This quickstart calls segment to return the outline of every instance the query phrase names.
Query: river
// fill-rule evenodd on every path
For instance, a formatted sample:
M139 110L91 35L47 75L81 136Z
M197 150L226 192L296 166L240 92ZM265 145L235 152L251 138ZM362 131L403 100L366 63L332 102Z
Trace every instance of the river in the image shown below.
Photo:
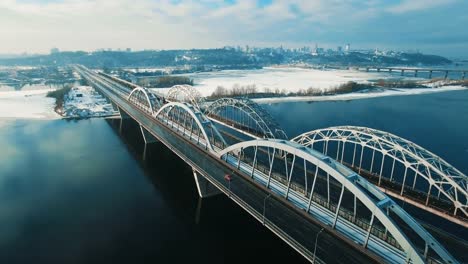
M163 146L156 144L150 146L143 161L143 143L137 126L131 122L124 122L123 131L119 131L118 120L93 119L77 121L55 120L0 120L0 263L161 263L194 262L214 263L265 262L269 261L295 263L306 261L232 202L222 196L199 200L190 168ZM387 131L408 139L439 155L464 173L468 173L468 90L409 96L396 96L347 101L284 103L265 105L290 137L314 129L339 125L353 125L366 126Z

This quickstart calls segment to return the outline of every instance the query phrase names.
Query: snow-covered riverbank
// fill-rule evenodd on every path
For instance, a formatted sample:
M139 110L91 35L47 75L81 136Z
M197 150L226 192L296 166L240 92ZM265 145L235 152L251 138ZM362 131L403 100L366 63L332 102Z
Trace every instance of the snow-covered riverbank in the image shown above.
M222 86L228 91L235 87L250 87L255 86L257 92L261 93L263 92L288 94L306 90L312 87L312 90L326 92L349 82L354 82L364 84L370 84L378 80L393 80L403 78L404 81L418 81L429 88L397 88L387 89L375 88L358 92L343 94L320 96L288 96L253 99L259 103L305 101L320 101L349 100L378 97L387 96L410 95L449 91L467 89L461 86L442 86L449 84L445 81L430 82L422 78L396 76L385 72L365 72L353 70L327 70L309 69L289 67L283 68L272 68L266 67L260 70L230 70L215 72L207 72L192 74L183 74L194 79L195 84L194 88L203 96L208 97L215 91L218 86ZM154 88L152 90L165 95L171 88Z
M468 90L468 88L460 86L446 86L438 88L417 88L405 89L401 88L395 89L390 89L371 91L367 91L344 94L321 96L295 96L285 97L263 98L252 99L260 104L265 103L293 102L318 101L341 101L363 99L390 96L397 96L414 95L434 93L454 91L461 90Z
M391 79L396 77L387 73L381 72L365 72L353 70L328 70L308 69L291 67L285 68L278 68L266 67L259 70L231 70L191 74L185 75L194 79L195 87L203 96L209 96L215 91L218 86L223 86L226 90L230 90L235 86L255 86L258 92L268 92L293 93L311 88L317 91L328 91L351 81L359 83L370 83L371 80L386 79ZM405 80L422 80L421 78L405 77ZM158 89L163 92L168 89Z
M48 89L40 89L13 91L0 91L0 118L5 119L57 119L62 117L54 111L56 103L56 98L47 97L47 93L56 90L52 88ZM63 117L75 117L81 118L96 117L112 116L117 114L110 103L91 87L85 86L78 86L71 89L64 101L64 106L62 110Z
M87 86L77 86L73 87L65 97L62 113L63 117L74 117L78 118L99 117L112 116L117 114L108 100L105 98L91 87Z

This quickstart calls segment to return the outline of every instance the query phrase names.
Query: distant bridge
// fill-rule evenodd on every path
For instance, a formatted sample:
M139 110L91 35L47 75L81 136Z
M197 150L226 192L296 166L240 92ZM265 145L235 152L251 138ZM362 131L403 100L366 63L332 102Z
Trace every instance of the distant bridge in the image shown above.
M458 73L462 81L466 78L466 74L468 70L465 69L461 70L450 69L434 68L422 68L400 67L390 67L368 66L357 66L355 67L346 67L349 69L354 69L368 72L372 71L379 72L390 72L388 73L396 72L400 72L401 77L406 73L404 72L409 72L413 73L413 76L416 77L420 76L421 73L426 73L428 78L432 78L433 73L441 73L444 77L444 79L448 79L449 73Z
M193 168L199 194L203 197L222 192L253 216L311 262L339 261L346 263L382 262L393 263L459 263L456 259L425 229L381 190L356 172L330 157L317 151L300 140L290 141L271 117L249 101L222 99L206 107L188 87L177 87L165 97L113 77L91 71L82 66L74 66L76 71L114 104L121 114L122 119L131 118L139 123L145 143L161 142ZM458 188L453 184L451 188L445 183L433 182L433 187L450 196ZM325 233L320 241L336 249L336 253L331 256L315 242L322 229ZM466 211L465 202L462 206L456 205L456 216ZM467 201L456 198L457 202Z

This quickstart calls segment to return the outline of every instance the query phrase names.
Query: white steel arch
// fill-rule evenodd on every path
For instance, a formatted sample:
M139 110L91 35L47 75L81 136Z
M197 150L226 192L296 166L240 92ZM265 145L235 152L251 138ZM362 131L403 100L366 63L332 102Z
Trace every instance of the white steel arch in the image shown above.
M411 170L419 177L426 180L429 185L429 195L433 186L452 203L455 208L453 213L455 216L459 210L464 216L468 218L468 185L467 183L468 177L438 156L416 144L393 134L365 127L347 126L338 126L310 131L296 137L291 140L312 148L315 143L319 142L338 141L344 144L350 143L379 152L384 156L390 157L405 166L405 173L402 190L404 186L404 182L406 178L407 170ZM380 172L380 178L382 175L382 168ZM383 161L381 166L383 169Z
M198 109L200 109L200 105L203 101L203 97L200 92L190 85L175 85L171 87L166 96L167 100L172 101L186 102L191 104Z
M145 89L141 87L137 87L132 90L128 96L127 100L128 99L130 101L132 97L133 97L139 93L143 94L146 99L146 103L148 104L148 108L147 110L152 113L153 113L153 105L147 92L146 89Z
M246 98L222 98L215 101L206 108L204 112L207 115L217 115L221 109L225 108L230 107L234 108L244 113L252 119L257 125L260 128L264 138L289 139L283 129L281 129L279 125L264 108L260 106L256 103Z
M176 102L169 102L161 107L154 115L155 118L159 117L161 113L165 112L167 113L171 112L174 108L181 108L191 116L196 123L202 133L204 139L206 143L208 149L212 152L216 152L215 148L211 142L207 132L208 129L212 129L213 132L223 144L224 146L228 146L224 139L216 128L206 116L205 116L199 111L191 106L184 103Z
M391 211L410 227L425 243L427 247L431 248L445 263L459 263L451 255L438 241L407 213L374 185L348 168L333 159L318 152L310 148L305 147L295 142L282 140L268 139L263 140L255 140L238 143L227 148L217 153L219 158L227 161L230 153L240 153L247 148L255 148L255 152L260 147L272 148L276 150L294 155L293 161L296 156L315 165L332 177L359 199L372 213L372 219L375 217L383 224L388 231L396 240L404 251L406 256L406 263L425 263L424 257L420 255L414 245L398 226L395 221L388 216L387 212ZM306 211L309 212L310 204ZM389 256L380 256L384 258ZM298 204L292 203L296 206Z

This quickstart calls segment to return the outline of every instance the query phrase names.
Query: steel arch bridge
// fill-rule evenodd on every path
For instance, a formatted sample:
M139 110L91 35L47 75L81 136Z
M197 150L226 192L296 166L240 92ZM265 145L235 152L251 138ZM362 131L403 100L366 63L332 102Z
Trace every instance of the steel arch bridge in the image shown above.
M127 100L128 100L139 107L148 112L153 113L162 107L163 105L162 99L157 96L146 89L141 87L135 87L129 94L127 98Z
M242 130L247 130L253 134L255 138L264 138L289 139L284 131L269 113L261 106L249 99L245 98L222 98L213 102L205 109L204 113L209 116L225 124L234 126Z
M200 111L192 106L185 103L174 102L170 102L161 107L153 116L159 119L163 122L182 133L186 136L193 140L198 144L204 145L207 150L214 152L227 146L227 144L217 129L210 120L205 117Z
M418 190L426 194L423 203L427 206L440 199L451 204L451 210L450 214L464 218L465 222L468 217L467 210L468 191L467 184L467 176L436 155L412 142L389 133L365 127L345 126L340 126L315 130L302 134L292 140L301 144L321 151L325 154L331 155L332 151L336 151L336 159L349 166L356 169L358 173L369 173L377 176L376 183L380 187L384 181L399 183L402 187L396 192L400 195L412 190ZM372 153L371 164L363 162L363 155ZM403 174L402 178L394 175L400 173ZM332 141L338 144L331 147ZM349 152L345 154L347 145ZM391 163L385 163L388 159Z
M171 87L166 96L167 100L172 101L181 102L185 102L189 103L195 107L199 109L204 100L204 98L199 91L196 90L193 86L189 85L176 85L172 87Z
M132 91L133 95L115 93L115 88L99 86L102 91L113 90L107 94L122 105L127 106L126 110L133 108L135 120L149 130L159 127L165 127L171 131L168 135L177 134L195 143L204 155L217 157L208 164L226 163L228 171L235 170L239 172L236 177L250 178L259 185L255 188L263 188L283 203L303 210L322 226L339 234L340 238L345 237L350 242L361 246L390 263L422 263L426 260L435 260L447 263L458 263L425 229L374 185L337 161L312 149L292 141L269 139L246 141L227 147L224 140L208 117L188 103L174 102L165 103L159 110L152 110L151 94L144 90ZM269 195L263 200L257 199L255 204L264 204ZM168 148L173 149L179 145L175 144ZM188 146L193 144L185 141ZM141 116L148 116L143 120ZM265 218L265 206L263 213Z
M425 229L400 207L375 186L353 171L327 156L312 149L291 141L268 139L247 141L230 146L216 154L219 158L251 176L253 180L263 185L271 191L285 198L296 206L324 222L343 235L364 247L369 249L390 263L406 262L411 263L425 263L429 250L446 263L453 263L457 262ZM326 184L329 193L331 181L340 195L333 200L328 192L328 199L320 195L320 191ZM370 219L358 221L357 209L363 212L362 207L370 214ZM405 223L411 230L413 235L412 239L398 226L399 221ZM426 250L422 253L416 248L415 243L423 241ZM327 179L325 184L319 183L320 174L326 174ZM278 166L285 166L281 174L274 173ZM313 170L310 189L308 188L307 178L311 176L309 172ZM382 247L377 238L382 239L390 244ZM349 203L349 196L354 197L354 205ZM378 226L383 227L386 231L379 231ZM286 155L277 155L284 152Z

